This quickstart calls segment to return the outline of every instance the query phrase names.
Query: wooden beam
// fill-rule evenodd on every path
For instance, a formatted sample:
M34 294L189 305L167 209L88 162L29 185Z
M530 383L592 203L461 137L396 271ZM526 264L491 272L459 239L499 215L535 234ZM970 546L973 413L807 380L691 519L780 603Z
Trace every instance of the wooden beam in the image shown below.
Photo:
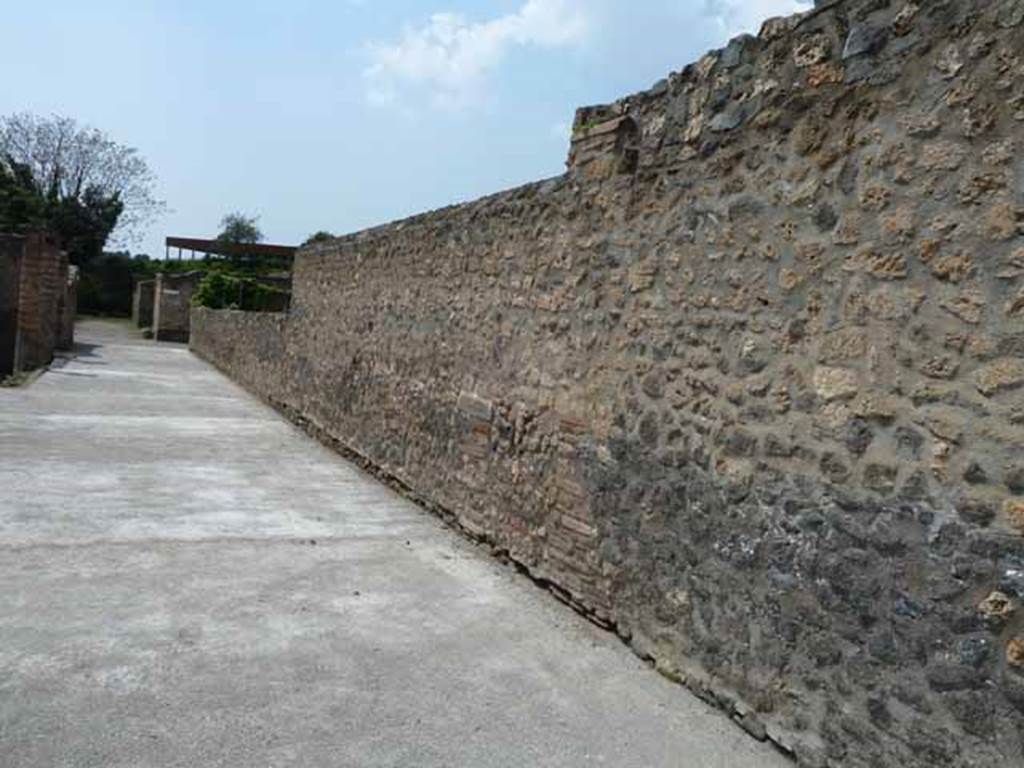
M297 248L291 246L260 244L241 244L229 243L213 240L205 240L190 238L166 237L166 244L168 248L173 247L194 251L199 251L214 255L229 256L242 256L269 257L287 259L293 258Z

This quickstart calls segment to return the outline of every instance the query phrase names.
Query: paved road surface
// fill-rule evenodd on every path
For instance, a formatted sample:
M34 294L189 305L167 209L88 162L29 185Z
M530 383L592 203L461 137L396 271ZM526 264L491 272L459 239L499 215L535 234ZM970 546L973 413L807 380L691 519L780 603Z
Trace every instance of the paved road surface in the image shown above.
M438 767L599 766L650 768L774 768L790 762L639 662L615 638L590 624L429 516L301 433L183 348L142 341L123 324L89 321L79 325L80 356L24 388L0 391L0 766L13 768L194 766L332 768L348 766Z

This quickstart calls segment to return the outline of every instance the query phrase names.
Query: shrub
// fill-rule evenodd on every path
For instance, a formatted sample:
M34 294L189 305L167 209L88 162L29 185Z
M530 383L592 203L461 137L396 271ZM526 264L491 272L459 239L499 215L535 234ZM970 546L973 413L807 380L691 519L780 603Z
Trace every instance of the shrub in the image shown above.
M287 307L289 292L260 282L256 279L217 272L212 272L203 278L192 298L193 306L215 309L237 309L247 311L280 311Z

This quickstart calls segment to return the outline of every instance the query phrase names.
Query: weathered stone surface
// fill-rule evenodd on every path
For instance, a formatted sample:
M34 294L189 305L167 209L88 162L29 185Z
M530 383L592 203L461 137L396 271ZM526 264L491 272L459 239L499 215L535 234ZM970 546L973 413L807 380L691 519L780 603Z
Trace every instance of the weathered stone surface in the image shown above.
M861 23L853 26L848 34L843 51L842 58L847 59L864 55L874 54L884 47L888 33L884 27L874 27L868 24Z
M976 325L981 323L987 302L985 297L979 290L967 289L947 299L942 300L940 304L943 309L964 322L972 325Z
M961 519L970 524L980 527L988 527L996 517L996 506L988 499L967 496L957 506L957 511Z
M824 366L819 366L814 373L814 386L818 396L826 402L830 402L835 400L851 398L857 394L860 388L857 374L854 370Z
M1024 22L1024 2L1021 0L1002 0L996 18L996 24L1000 27L1009 29L1017 26Z
M975 373L975 383L978 390L986 396L991 397L1002 391L1024 386L1024 359L1016 358L1004 358L992 362Z
M999 591L994 591L979 604L978 609L980 616L991 626L999 628L1016 612L1016 605L1011 597Z
M913 22L920 9L919 4L911 2L904 5L893 19L892 26L894 33L898 36L903 36L909 33L913 28Z
M745 107L742 105L730 105L711 120L709 124L711 130L718 132L730 131L736 129L743 123L747 116Z
M968 147L958 143L947 141L937 141L928 143L922 148L919 160L920 165L930 171L954 171L961 167L967 155Z
M708 56L651 91L580 112L566 175L303 250L296 259L293 311L278 317L196 311L193 347L285 411L312 421L556 587L704 695L810 760L845 767L1021 764L1024 675L1004 672L1003 648L1024 617L978 606L997 590L1019 605L1024 555L1024 460L1024 260L1020 220L1024 24L1013 23L1016 6L978 0L908 4L847 0L802 19L768 23L757 38ZM887 31L888 42L840 60L857 24Z
M1006 659L1008 664L1015 669L1024 669L1024 637L1015 637L1007 644L1006 653Z
M931 273L938 279L956 284L963 282L975 274L975 263L973 258L967 253L958 252L945 255L930 262Z
M1007 499L1004 503L1004 513L1010 526L1015 529L1024 534L1024 499L1015 499Z
M935 66L944 79L951 79L957 76L963 67L963 60L959 48L954 44L946 44L941 50L936 60Z
M823 35L812 35L798 42L793 52L794 60L798 67L807 67L827 61L831 53L831 41Z

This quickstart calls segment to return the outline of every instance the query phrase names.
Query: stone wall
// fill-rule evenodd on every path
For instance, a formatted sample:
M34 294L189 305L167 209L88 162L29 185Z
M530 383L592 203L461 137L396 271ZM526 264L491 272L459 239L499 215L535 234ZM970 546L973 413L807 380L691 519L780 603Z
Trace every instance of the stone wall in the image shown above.
M20 265L22 250L22 239L0 234L0 376L10 375L15 369L15 361L17 346L17 323L20 287Z
M78 293L79 271L77 266L65 265L67 278L64 283L60 304L60 315L59 330L56 348L62 350L72 350L74 346L74 331L77 312L77 299Z
M177 274L163 273L157 274L153 291L152 325L155 340L159 341L188 342L190 333L190 321L191 299L203 276L202 272L190 272Z
M62 325L64 308L70 298L68 281L69 271L67 256L52 239L38 233L25 236L0 235L0 297L0 375L39 368L49 364L58 345L67 335Z
M132 314L133 323L140 328L147 328L152 327L153 323L155 280L143 280L136 283L133 291Z
M195 310L192 349L280 408L362 456L516 560L564 597L614 629L663 671L729 711L754 736L771 738L811 766L1006 766L1024 762L1024 154L1024 1L899 3L850 0L765 25L758 37L741 37L645 93L578 112L567 175L302 250L296 258L291 312L283 316Z

